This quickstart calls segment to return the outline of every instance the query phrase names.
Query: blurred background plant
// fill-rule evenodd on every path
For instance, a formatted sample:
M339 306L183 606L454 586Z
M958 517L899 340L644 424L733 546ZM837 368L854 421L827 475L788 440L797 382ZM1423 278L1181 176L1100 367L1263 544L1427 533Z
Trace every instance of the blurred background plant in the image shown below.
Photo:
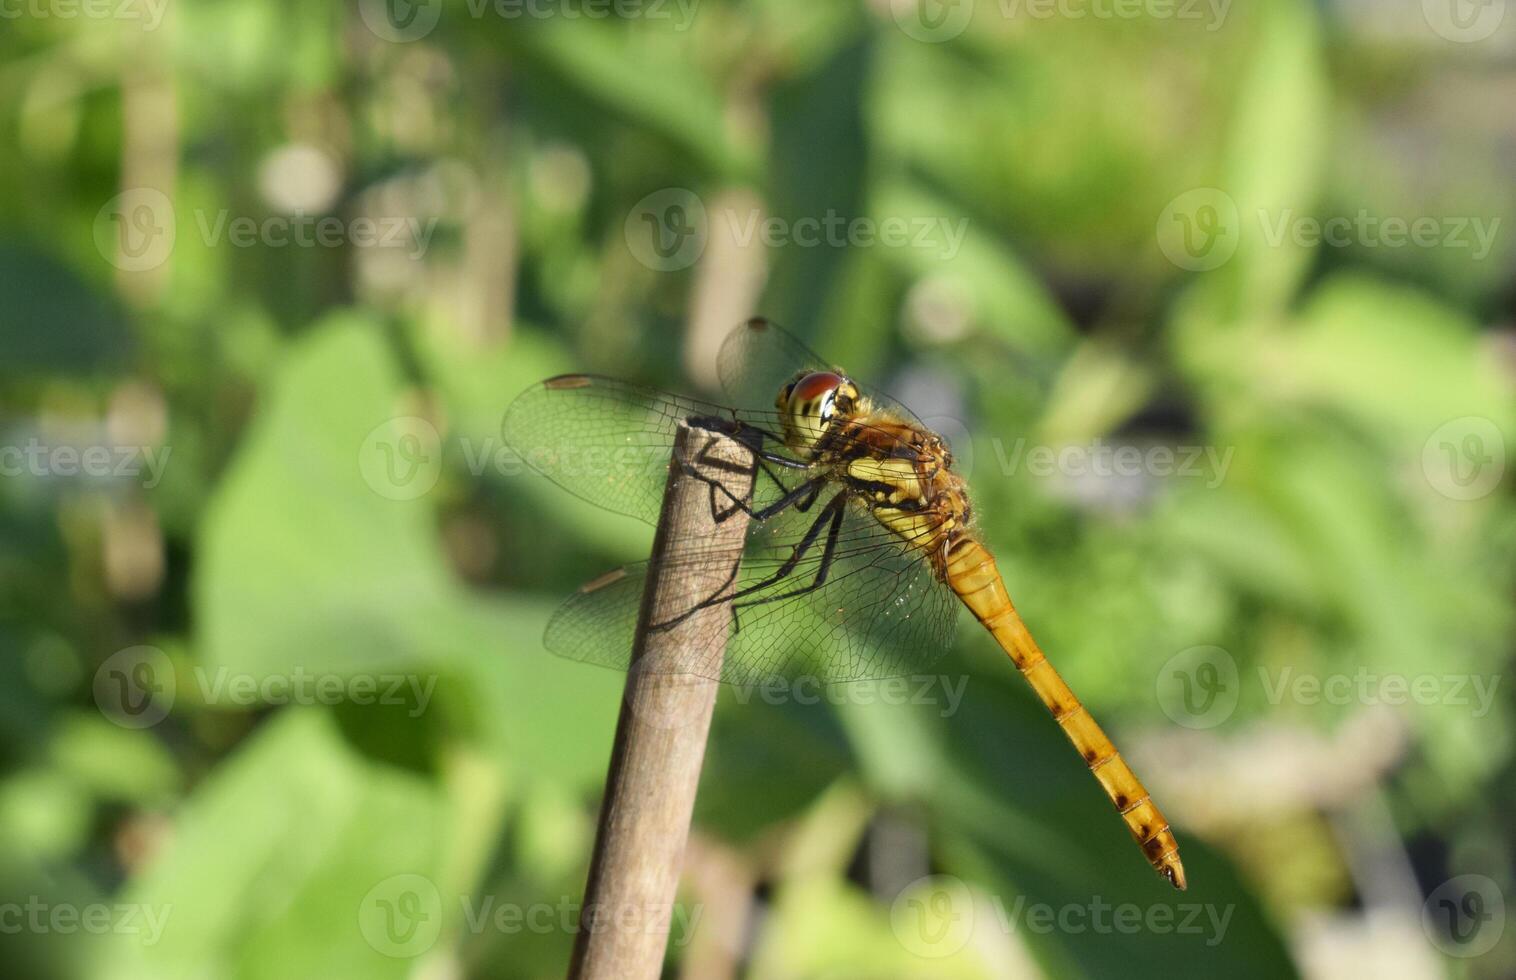
M1314 976L1499 977L1516 974L1511 667L1513 506L1503 467L1513 425L1513 18L1503 4L1255 3L717 0L294 3L42 0L7 10L0 36L0 668L1 672L0 937L11 969L29 977L555 977L567 961L621 680L544 654L537 639L556 600L603 569L645 554L651 534L527 476L498 439L501 410L530 381L584 369L710 394L721 335L751 313L768 314L943 428L968 466L983 525L1026 619L1175 819L1193 886L1176 896L1144 867L1091 779L987 638L966 630L932 681L807 697L732 691L718 708L667 974L688 977Z

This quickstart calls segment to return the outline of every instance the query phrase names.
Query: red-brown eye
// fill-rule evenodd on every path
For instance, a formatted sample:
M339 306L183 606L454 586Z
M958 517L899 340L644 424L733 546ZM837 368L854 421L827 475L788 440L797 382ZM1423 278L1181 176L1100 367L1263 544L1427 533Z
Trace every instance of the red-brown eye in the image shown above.
M830 372L815 372L804 377L796 383L791 397L803 404L819 401L843 384L844 380L840 375Z

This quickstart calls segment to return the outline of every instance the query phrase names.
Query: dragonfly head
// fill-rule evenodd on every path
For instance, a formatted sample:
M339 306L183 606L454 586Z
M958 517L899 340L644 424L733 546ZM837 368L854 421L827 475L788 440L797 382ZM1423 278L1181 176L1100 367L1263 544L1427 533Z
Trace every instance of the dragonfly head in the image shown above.
M781 415L786 443L795 451L810 452L838 421L851 418L860 411L861 396L855 384L843 375L833 372L800 372L780 390L775 403Z

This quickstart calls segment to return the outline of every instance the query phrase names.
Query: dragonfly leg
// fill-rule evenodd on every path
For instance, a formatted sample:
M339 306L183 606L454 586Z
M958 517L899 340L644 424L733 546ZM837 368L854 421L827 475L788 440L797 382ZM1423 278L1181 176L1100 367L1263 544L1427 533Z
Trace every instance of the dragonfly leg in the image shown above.
M750 511L751 519L759 521L766 520L791 506L801 513L808 512L819 496L825 481L825 475L820 475L809 480L790 491L781 499L757 511ZM736 578L740 570L741 555L734 557L732 566L726 578L711 596L697 605L696 609L702 608L714 602L723 600L723 594ZM711 488L711 505L715 516L715 498L716 488L713 484ZM717 524L734 511L726 511L724 516L716 517ZM746 509L746 505L739 502L736 506Z
M813 461L797 459L792 456L766 449L766 443L784 446L784 440L778 435L744 421L721 418L708 418L692 417L687 421L690 426L722 434L737 441L759 459L789 469L808 469L814 465Z
M706 429L714 434L701 444L700 452L691 460L684 462L677 459L673 462L690 475L706 483L709 488L710 509L713 522L722 523L733 515L748 508L744 497L750 495L755 487L758 468L756 456L749 464L744 465L711 455L711 448L719 436L716 429ZM741 496L732 492L722 479L709 475L710 471L746 477L747 491ZM724 496L731 506L721 506L717 495Z
M779 446L785 445L784 439L775 433L746 421L721 417L692 417L687 421L691 426L721 433L737 440L757 456L787 468L809 468L810 463L764 449L765 440Z
M834 559L848 495L845 490L831 499L786 561L774 574L730 596L733 608L734 632L740 631L739 609L770 603L800 596L816 590L826 583ZM791 574L795 566L813 545L821 530L829 523L827 535L814 579L806 585L777 595L741 602L737 599L772 585Z
M762 508L751 512L751 518L760 521L769 519L791 506L801 513L808 512L819 496L828 478L823 474L811 478L789 491L779 500Z
M793 506L798 512L807 513L819 496L827 479L826 474L812 477L792 489L787 489L781 498L761 508L754 509L745 501L737 499L717 481L711 481L710 498L713 521L720 523L738 511L746 511L752 520L761 521L767 520ZM716 497L718 489L734 502L730 508L718 511Z
M703 444L699 453L685 468L691 475L709 484L711 513L714 522L720 523L742 510L758 521L774 516L800 500L798 510L806 512L819 494L821 477L811 478L791 490L765 463L778 461L789 467L810 469L810 465L792 459L751 449L752 464L744 466L710 455L716 436ZM750 493L755 488L757 475L761 472L784 493L780 500L755 511L744 497L733 493L724 482L703 472L712 470L746 477ZM719 496L730 502L730 506L721 506Z
M788 492L784 497L762 509L750 512L754 520L765 520L793 505L798 512L808 512L818 498L826 480L825 475L818 475ZM735 558L727 576L711 596L699 602L690 610L671 620L649 627L654 630L666 629L678 624L698 610L727 599L723 594L735 579L740 570L741 556ZM807 541L798 546L803 553L819 524L826 516L822 516L807 535ZM714 515L716 485L711 487L713 513ZM800 554L792 555L791 566L799 560ZM730 517L731 510L725 514Z
M796 543L790 555L774 573L757 582L729 595L724 592L735 578L740 568L740 558L734 564L730 574L714 594L695 604L688 610L664 622L653 625L650 629L661 630L672 628L701 610L719 602L732 602L735 608L739 605L752 605L787 597L780 596L739 604L735 600L769 587L789 576L810 549L830 520L830 529L816 583L789 594L802 594L823 584L830 565L843 518L848 493L844 491L834 496L822 510L800 541ZM808 490L807 510L819 494L824 477L814 479L815 487L800 486L797 491Z

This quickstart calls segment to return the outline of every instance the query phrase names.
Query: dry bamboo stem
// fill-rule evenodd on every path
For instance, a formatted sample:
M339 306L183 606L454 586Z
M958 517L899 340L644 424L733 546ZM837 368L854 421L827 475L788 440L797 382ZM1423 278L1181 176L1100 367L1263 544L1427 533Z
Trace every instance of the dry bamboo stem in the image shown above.
M712 633L728 629L728 609L717 604L670 629L648 634L646 624L666 620L719 589L730 569L680 568L676 574L660 573L657 558L689 543L738 549L747 529L747 516L740 512L718 523L713 518L708 484L672 465L653 548L654 570L649 576L614 743L578 932L568 975L573 980L655 980L660 974L718 683L703 677L676 673L683 651L708 648ZM706 455L743 466L751 462L746 448L719 436ZM698 449L713 434L680 425L674 458L686 458L685 445Z

